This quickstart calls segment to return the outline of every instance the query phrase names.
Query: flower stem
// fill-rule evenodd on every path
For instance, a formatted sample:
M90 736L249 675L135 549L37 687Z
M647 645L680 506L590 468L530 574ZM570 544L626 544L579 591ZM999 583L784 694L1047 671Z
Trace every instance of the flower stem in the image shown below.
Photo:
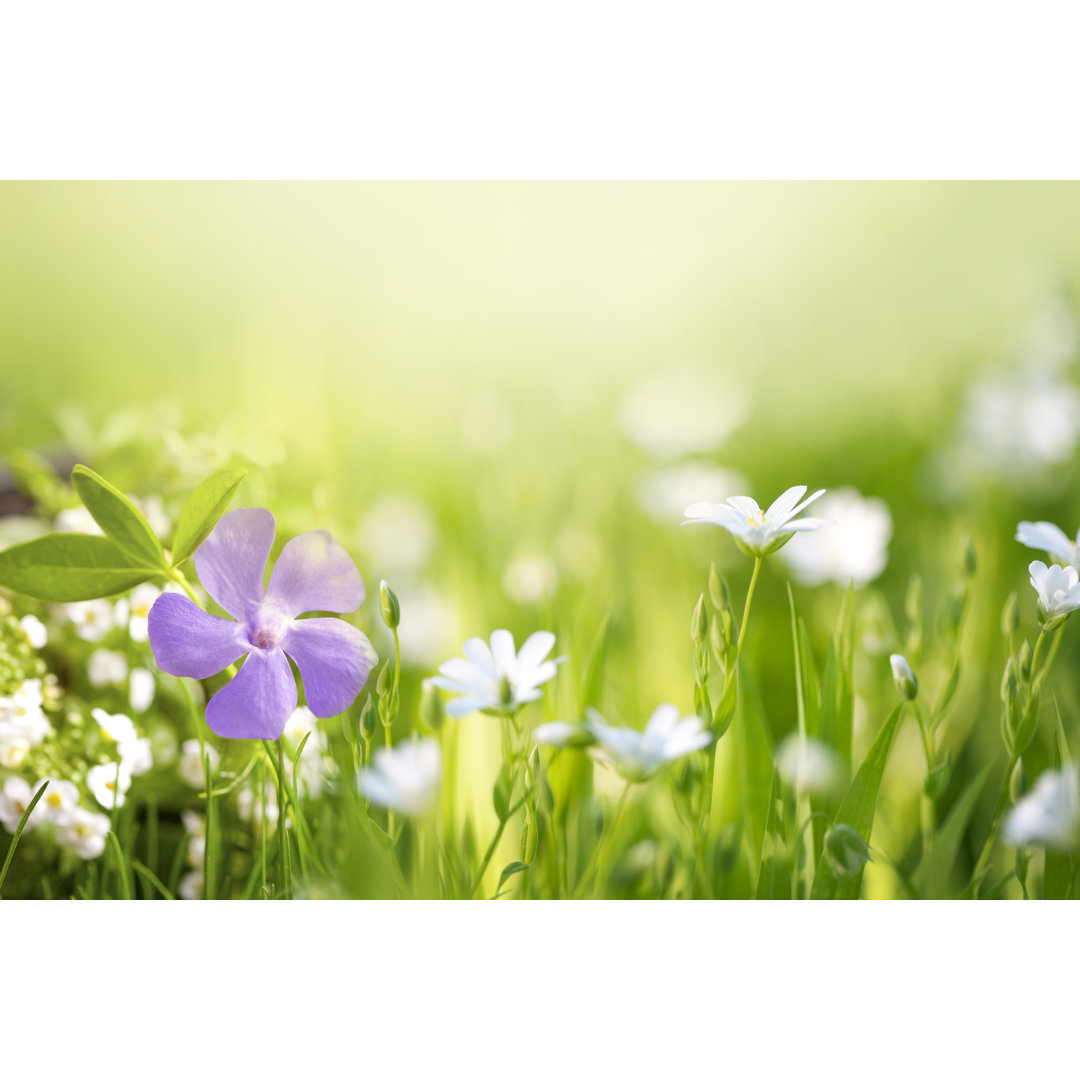
M978 899L981 883L989 866L989 862L1000 824L1001 818L1008 800L1011 778L1020 755L1015 750L1010 753L989 832L981 852L971 879L971 894L973 899Z
M280 738L277 742L278 815L277 827L278 839L279 875L281 883L281 899L287 898L291 892L291 883L289 879L288 853L286 848L287 838L285 830L286 816L284 755Z
M484 876L504 831L507 823L510 819L524 804L527 796L523 795L507 812L500 820L498 828L486 852L473 885L468 894L467 898L471 899L480 887Z

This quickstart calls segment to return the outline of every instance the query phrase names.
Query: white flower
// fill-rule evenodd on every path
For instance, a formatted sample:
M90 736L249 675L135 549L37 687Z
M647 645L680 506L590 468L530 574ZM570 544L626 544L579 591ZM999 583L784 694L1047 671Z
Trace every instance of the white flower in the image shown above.
M553 594L558 582L558 574L554 564L548 557L538 554L523 554L514 558L506 568L502 577L503 590L510 599L521 604L539 603Z
M13 770L19 768L25 760L31 750L31 746L28 740L21 736L0 734L0 766Z
M79 793L77 787L72 782L51 778L45 778L35 787L35 791L48 781L48 786L38 805L44 820L56 825L67 825L73 822L79 807Z
M628 727L610 727L595 710L588 710L588 726L598 744L600 757L609 762L626 780L638 782L647 780L668 762L708 746L712 741L712 734L706 730L701 718L695 715L680 717L679 709L673 704L662 704L654 711L643 732Z
M205 780L202 756L198 740L191 739L184 742L181 747L181 754L178 766L178 770L181 777L189 786L200 790L204 788ZM220 764L220 757L217 751L207 743L205 749L210 765L211 774L216 773Z
M22 817L33 797L34 792L27 781L21 777L15 776L7 778L0 794L0 822L8 832L14 834ZM27 831L35 825L42 817L40 801L26 824Z
M80 533L92 535L104 535L103 531L88 509L82 506L61 510L56 517L55 526L59 532L72 533Z
M679 465L649 470L641 475L636 486L637 501L649 516L660 523L667 524L693 500L702 498L718 503L749 486L746 477L741 473L700 462L687 462Z
M514 714L523 704L541 698L539 686L555 676L558 664L564 659L544 660L555 644L555 635L547 631L537 631L526 640L515 655L514 637L507 629L497 629L490 636L490 646L480 638L469 638L462 647L466 658L455 657L440 666L441 675L431 679L435 686L463 695L446 706L446 714L451 717L461 717L476 710L504 714Z
M890 654L890 664L893 678L899 693L907 700L914 700L918 693L918 680L905 657L900 654Z
M202 899L204 888L204 874L201 868L190 871L182 876L178 884L177 892L180 899L192 901Z
M19 621L20 626L27 638L31 646L35 649L42 649L47 643L48 635L44 625L35 615L25 615Z
M1042 774L1033 790L1019 801L1006 820L1005 833L1013 845L1042 844L1052 848L1067 850L1075 847L1080 829L1080 781L1076 766L1059 771L1050 771Z
M362 771L359 778L360 791L368 799L376 804L414 816L421 816L432 806L438 789L441 775L441 755L439 744L434 739L423 739L390 748L380 748L375 751L372 767Z
M784 548L781 557L789 567L794 578L805 585L816 586L828 581L844 586L852 582L857 586L862 586L877 578L884 570L888 560L888 545L892 535L892 519L886 504L881 499L864 497L852 487L831 492L819 503L817 512L835 523L836 527L812 533L798 543Z
M16 767L29 749L40 744L51 729L51 724L42 710L43 699L40 678L24 681L11 697L0 698L0 763L10 768Z
M124 806L125 796L131 785L131 771L123 763L110 762L90 768L87 774L86 783L91 793L101 806L107 809Z
M824 793L834 790L842 775L842 766L838 755L829 747L817 739L792 734L785 738L777 750L775 761L779 775L789 786L801 792Z
M113 605L106 599L91 600L74 602L62 605L62 610L75 627L79 637L87 641L99 641L116 625Z
M1047 620L1065 616L1080 607L1080 576L1074 566L1065 567L1054 565L1048 567L1040 561L1036 560L1029 565L1030 580L1038 595L1040 609Z
M627 392L620 405L620 425L625 436L646 453L657 458L676 459L689 455L713 452L741 424L749 412L750 398L746 391L715 370L694 366L661 370L642 379Z
M92 686L99 687L110 685L122 685L128 677L128 664L123 654L115 651L104 649L97 649L89 656L87 664L87 677Z
M103 853L110 826L109 817L99 813L78 809L69 823L57 828L55 836L58 844L72 850L80 857L86 860L97 858Z
M322 791L324 784L324 772L329 770L324 764L324 757L328 749L326 735L317 727L317 719L307 707L301 706L294 710L286 724L283 734L288 748L289 759L307 735L298 763L296 780L298 788L309 798L317 798ZM292 765L287 763L287 771Z
M106 741L115 743L122 765L132 775L142 775L152 768L152 753L149 739L140 737L131 719L124 714L110 714L101 709L93 709L92 715Z
M131 670L129 681L129 703L133 711L140 713L145 712L153 702L156 690L156 681L152 672L144 668L135 668Z
M556 721L538 725L533 732L533 738L536 742L561 747L578 747L592 745L597 739L588 723L577 723L562 721Z
M831 521L814 518L792 520L798 513L825 493L823 488L799 503L806 490L805 484L791 487L775 500L766 511L762 511L755 500L746 496L733 496L727 500L727 505L704 502L695 503L686 508L684 525L699 522L714 523L729 531L743 551L755 557L761 557L777 550L789 541L795 532L813 530Z
M279 809L276 800L277 790L275 784L269 780L263 784L261 795L248 786L237 793L237 814L242 821L254 821L257 826L261 827L264 816L268 825L275 825L279 815Z
M144 643L149 640L148 631L148 616L151 608L162 592L150 583L143 583L133 589L128 599L128 631L133 642ZM179 587L167 591L177 591Z
M1067 536L1058 526L1048 522L1033 522L1022 521L1018 525L1015 539L1029 548L1045 552L1063 564L1077 565L1077 548L1080 537L1079 533L1076 541L1069 540Z

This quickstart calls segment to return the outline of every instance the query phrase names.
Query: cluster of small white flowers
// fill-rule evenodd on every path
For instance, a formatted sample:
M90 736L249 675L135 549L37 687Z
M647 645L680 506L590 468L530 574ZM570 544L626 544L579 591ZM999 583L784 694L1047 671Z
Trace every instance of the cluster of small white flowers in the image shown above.
M54 838L58 845L71 850L80 857L87 860L97 858L104 851L105 839L110 827L109 818L102 814L86 810L80 806L78 789L71 781L43 778L33 787L22 777L14 776L7 779L0 794L0 822L8 832L13 834L39 788L47 782L48 786L43 796L39 799L24 828L28 830L44 825L54 826Z
M87 772L87 785L95 798L103 807L110 809L123 805L133 777L145 774L152 768L153 760L149 739L139 735L131 719L123 714L110 714L101 709L94 709L91 714L104 740L115 745L120 760L94 766Z
M0 697L0 766L11 769L19 768L32 748L40 744L53 728L43 710L42 684L40 679L27 680L9 697Z
M203 898L205 885L204 864L206 844L206 819L194 811L187 810L181 815L187 842L185 857L187 864L191 869L180 878L177 890L181 900L197 900Z

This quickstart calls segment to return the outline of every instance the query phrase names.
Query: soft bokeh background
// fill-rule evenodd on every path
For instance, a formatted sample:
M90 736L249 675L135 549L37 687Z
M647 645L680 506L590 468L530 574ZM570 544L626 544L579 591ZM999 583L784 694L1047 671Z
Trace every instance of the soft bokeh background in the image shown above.
M1028 553L1011 539L1020 517L1079 524L1073 455L1080 429L1071 302L1080 273L1080 188L1070 184L710 183L7 183L0 187L0 454L25 447L90 464L133 493L159 492L173 508L209 472L234 459L255 466L238 502L273 507L285 535L325 525L354 552L370 591L383 576L399 589L405 661L418 678L458 651L464 637L507 625L520 637L542 624L555 630L570 662L543 708L550 719L573 712L584 657L605 614L612 613L613 645L603 700L610 720L639 726L661 700L692 708L688 616L715 559L741 599L750 566L720 530L678 528L686 503L748 492L765 504L791 484L852 489L885 502L891 529L888 567L858 592L862 612L901 622L910 573L922 573L929 620L959 572L962 534L971 533L981 562L960 705L943 739L973 755L962 773L996 753L1001 604L1013 588L1025 595ZM764 574L750 644L776 739L795 726L785 564L775 559ZM865 747L890 703L886 654L904 635L890 628L857 662L856 744ZM462 724L479 817L486 816L499 735L481 716ZM839 584L797 587L796 598L819 642L837 618ZM918 790L919 748L911 730L896 751ZM388 644L370 603L361 620L383 651ZM417 679L405 680L406 715ZM872 868L869 888L889 889ZM907 788L893 802L911 811Z

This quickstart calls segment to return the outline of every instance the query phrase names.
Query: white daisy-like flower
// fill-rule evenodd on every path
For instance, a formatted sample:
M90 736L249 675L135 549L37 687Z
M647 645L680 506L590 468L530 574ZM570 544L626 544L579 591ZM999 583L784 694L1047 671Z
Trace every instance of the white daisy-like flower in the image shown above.
M1080 542L1080 532L1076 540L1072 540L1055 524L1043 521L1035 522L1022 521L1018 525L1015 539L1026 546L1035 550L1043 551L1064 565L1076 565L1078 546Z
M360 792L364 797L377 804L413 816L421 816L433 806L441 778L441 753L438 742L432 739L422 739L390 748L380 748L375 751L372 767L362 770L359 779Z
M73 822L79 809L79 793L76 785L71 782L54 778L45 778L35 786L35 791L48 781L48 786L38 805L44 820L56 825L68 825Z
M109 818L104 814L77 809L70 822L57 828L55 837L58 844L73 851L80 857L86 860L97 858L103 853L110 826Z
M122 762L110 762L89 768L86 779L87 787L100 805L107 809L124 805L126 793L130 789L132 776L130 769Z
M148 618L149 612L155 601L162 595L162 591L148 583L143 583L133 589L128 599L128 632L133 642L144 643L149 640L148 629ZM183 591L177 586L165 591Z
M26 780L18 776L12 776L6 780L0 793L0 822L9 833L14 834L22 817L33 798L34 791ZM39 802L26 824L27 831L42 819L41 803Z
M133 668L130 673L129 682L129 703L133 711L137 713L145 712L153 702L156 690L156 681L152 672L144 668Z
M21 761L27 750L40 744L51 730L51 724L42 709L43 699L40 678L24 681L11 697L0 698L0 749L7 747L9 753L0 755L3 759L0 763L9 768L17 768L17 763L9 763L15 756Z
M1075 765L1059 771L1049 771L1042 774L1032 791L1019 801L1006 820L1005 833L1010 842L1015 845L1038 844L1061 850L1069 850L1075 847L1080 834L1080 777Z
M1040 561L1036 560L1029 565L1030 580L1038 595L1039 607L1047 620L1066 616L1080 607L1080 575L1075 567L1054 565L1048 567Z
M183 875L178 883L177 892L180 899L190 901L203 899L205 879L202 868L191 871Z
M694 503L686 508L684 525L700 522L717 524L731 533L740 549L753 557L761 557L777 550L789 541L795 532L810 531L832 522L824 519L808 518L792 520L795 516L825 493L823 488L800 502L807 489L805 485L798 485L788 489L763 511L754 499L747 496L734 496L729 498L726 504L703 502Z
M106 598L68 603L61 606L63 611L75 627L79 637L87 641L100 641L115 626L115 615L113 606Z
M19 620L20 627L33 649L41 649L47 644L48 636L45 626L36 616L27 614Z
M791 787L798 791L816 794L829 792L835 788L841 779L843 770L839 757L832 749L817 739L793 734L785 738L777 750L775 762L779 775Z
M108 685L121 685L126 681L128 674L128 665L125 656L121 653L106 649L96 649L89 657L87 663L87 677L92 686L101 687Z
M178 764L178 770L182 780L190 786L201 791L205 785L205 780L202 756L199 742L195 738L184 742L181 746L181 752ZM208 743L205 748L209 761L211 774L216 773L220 765L220 754Z
M893 531L891 515L885 502L878 498L865 498L853 488L845 488L829 493L818 505L818 513L836 523L833 528L817 531L796 544L785 547L780 557L790 569L794 578L804 585L815 586L831 581L844 587L853 581L856 586L862 586L877 578L885 569L888 559L888 547Z
M508 630L498 629L491 634L490 644L477 637L468 639L462 648L466 658L455 657L440 666L440 675L431 679L435 686L462 695L446 706L446 715L457 718L478 711L509 715L517 712L523 704L539 699L542 694L537 687L555 677L557 667L566 657L545 660L555 643L555 635L548 631L538 631L529 636L516 654L513 635Z
M713 740L700 717L693 715L680 717L680 710L674 704L662 704L653 712L643 732L628 727L610 727L594 709L587 710L587 724L597 743L598 756L613 766L627 781L641 782L653 777L666 763L708 746Z

